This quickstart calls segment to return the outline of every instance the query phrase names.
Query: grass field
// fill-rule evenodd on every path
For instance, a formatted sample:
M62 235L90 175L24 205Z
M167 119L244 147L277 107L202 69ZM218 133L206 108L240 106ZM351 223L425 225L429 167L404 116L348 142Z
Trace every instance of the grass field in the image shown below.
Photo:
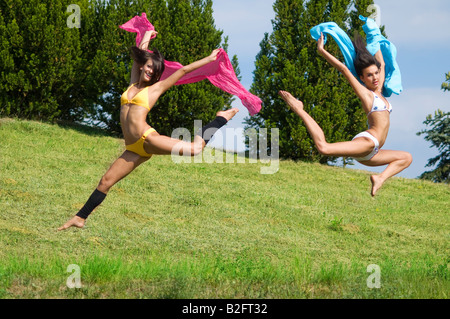
M97 130L84 127L54 125L10 119L0 119L0 298L281 298L292 299L315 298L449 298L449 216L450 190L448 185L398 178L390 179L374 200L370 195L369 172L281 160L279 173L262 176L259 169L267 164L218 163L174 164L170 156L155 156L114 187L102 205L90 216L84 229L55 230L82 207L111 163L124 149L123 140L110 137ZM68 288L69 265L78 265L82 288ZM379 266L378 278L382 288L369 288L367 281L373 274L366 269L373 264Z

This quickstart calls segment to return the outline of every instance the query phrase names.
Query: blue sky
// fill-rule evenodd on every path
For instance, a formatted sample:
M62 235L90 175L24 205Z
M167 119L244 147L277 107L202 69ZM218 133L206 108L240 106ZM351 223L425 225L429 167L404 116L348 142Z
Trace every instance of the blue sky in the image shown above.
M400 96L392 96L389 100L394 109L391 118L391 127L389 136L384 148L408 151L413 155L414 163L398 176L409 178L415 178L425 171L428 159L438 154L436 149L430 148L431 144L425 141L423 136L417 136L416 133L424 128L423 122L427 116L439 108L444 111L450 111L450 92L444 92L440 89L446 73L450 71L450 34L449 30L450 16L450 0L431 0L427 1L413 0L378 0L374 2L379 6L381 15L381 24L385 26L388 38L396 45L398 52L398 62L401 69L404 91ZM229 56L237 55L241 71L242 83L249 90L253 80L255 56L259 53L259 44L265 32L272 33L271 21L274 17L273 0L215 0L213 6L216 27L229 36ZM241 111L226 127L243 128L243 119L249 115L246 109L237 98L233 105ZM231 142L223 146L227 149L242 150L244 145L240 142L235 145ZM352 168L381 172L384 168L370 168L357 164ZM212 145L218 147L224 143L221 141L213 141Z

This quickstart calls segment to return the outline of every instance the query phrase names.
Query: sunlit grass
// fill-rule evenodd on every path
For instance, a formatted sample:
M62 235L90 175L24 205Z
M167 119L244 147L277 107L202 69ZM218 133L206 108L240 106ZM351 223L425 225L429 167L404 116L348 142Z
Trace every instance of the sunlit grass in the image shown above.
M0 123L0 298L449 298L449 226L448 207L450 191L447 185L438 185L423 181L395 178L389 181L374 200L370 197L369 172L281 160L279 173L263 176L259 169L269 164L215 163L175 164L170 157L155 156L114 187L104 202L90 217L85 228L56 232L57 228L81 208L110 164L123 150L123 142L92 129L69 127L1 118ZM369 289L366 282L368 276L367 265L377 264L381 270L381 289ZM66 284L71 263L80 266L82 289L69 289Z

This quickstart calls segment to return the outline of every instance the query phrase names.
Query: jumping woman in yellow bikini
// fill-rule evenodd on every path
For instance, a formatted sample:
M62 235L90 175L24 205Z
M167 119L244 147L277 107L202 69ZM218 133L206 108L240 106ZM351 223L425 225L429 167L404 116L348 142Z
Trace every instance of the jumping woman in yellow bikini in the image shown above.
M158 33L154 31L147 31L144 36L139 47L132 47L132 56L134 61L131 74L130 86L123 94L121 98L121 111L120 115L121 125L126 146L126 150L112 165L101 179L97 187L81 210L71 219L57 230L63 230L73 226L81 229L91 212L102 203L112 186L125 177L140 165L148 160L154 155L170 155L175 148L177 154L185 156L194 156L200 153L208 142L203 139L204 134L207 129L209 133L216 131L226 124L239 110L235 108L218 112L215 120L203 127L195 137L192 143L185 142L158 134L146 121L147 115L156 103L159 97L185 75L207 64L216 60L219 50L214 50L211 55L181 68L165 80L159 81L164 69L164 58L158 51L152 53L147 50L151 37Z
M401 151L381 150L386 140L389 130L392 107L382 94L382 90L385 79L385 65L383 56L380 50L374 57L367 51L364 41L360 38L355 39L355 47L357 54L354 64L356 71L364 85L359 82L345 65L324 49L324 38L323 33L318 42L318 52L332 65L345 76L361 101L363 109L366 113L368 118L369 129L355 137L352 141L337 143L327 143L323 131L310 115L304 111L302 102L296 99L289 92L279 91L280 95L291 108L304 122L320 153L327 156L346 157L352 157L362 164L370 167L389 165L381 174L371 176L372 188L371 194L374 196L387 179L399 173L412 164L412 157L409 153Z

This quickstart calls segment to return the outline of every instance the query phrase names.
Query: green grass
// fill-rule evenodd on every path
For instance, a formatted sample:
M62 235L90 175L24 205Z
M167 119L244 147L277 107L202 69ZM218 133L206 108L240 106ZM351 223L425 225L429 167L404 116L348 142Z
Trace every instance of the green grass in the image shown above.
M0 298L342 298L449 298L449 187L424 181L394 178L386 184L375 199L370 197L369 172L281 160L279 173L263 176L259 170L268 163L174 164L169 156L155 156L114 187L104 202L89 218L85 228L56 232L57 228L81 208L109 166L123 151L123 142L90 128L62 126L10 119L0 119ZM369 276L367 266L377 264L381 270L381 289L368 289L366 281ZM71 263L80 266L82 288L68 289L66 282L71 273L66 270Z

